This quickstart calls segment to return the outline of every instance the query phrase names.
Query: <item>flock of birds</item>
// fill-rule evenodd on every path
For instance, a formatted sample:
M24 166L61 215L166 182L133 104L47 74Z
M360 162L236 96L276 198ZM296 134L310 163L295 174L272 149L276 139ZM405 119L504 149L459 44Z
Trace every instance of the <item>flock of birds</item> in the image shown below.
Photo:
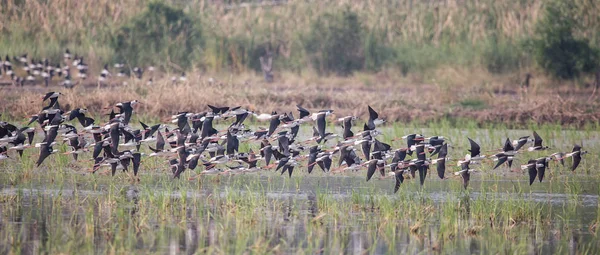
M79 108L64 112L59 103L60 92L48 92L42 99L45 105L39 113L31 117L28 124L21 127L5 122L0 122L0 161L9 159L9 152L16 151L22 158L24 149L39 148L38 167L50 156L58 152L54 147L59 142L68 143L71 149L65 154L71 154L76 161L79 155L91 152L94 163L92 172L96 172L103 167L110 167L113 177L120 168L126 172L131 166L136 177L143 157L164 157L168 162L174 178L178 178L187 169L203 168L199 174L189 179L208 174L232 174L247 173L273 169L291 177L295 169L299 168L303 161L308 161L303 166L309 174L318 166L325 173L338 173L366 169L366 181L370 180L376 172L380 172L381 178L395 178L394 192L398 191L405 178L415 178L418 171L420 185L424 184L429 168L435 165L439 178L446 179L446 165L451 162L448 156L448 144L443 136L426 137L420 134L410 134L402 137L407 146L395 149L376 138L382 134L376 127L385 122L375 110L368 106L369 116L361 131L356 133L352 129L358 117L348 116L336 120L344 127L341 135L327 131L327 120L334 110L324 110L312 112L298 105L299 118L295 118L293 112L285 113L258 114L241 107L217 107L208 105L209 110L202 112L181 112L172 116L169 124L148 125L140 121L141 128L136 128L130 123L136 105L141 104L137 100L117 103L108 115L108 122L102 124L86 115L87 109ZM539 135L533 131L533 138L526 136L511 142L508 138L502 148L488 157L483 155L480 146L469 137L470 147L465 157L456 161L461 169L453 174L462 177L464 188L468 186L473 165L488 159L497 161L494 169L506 164L511 167L516 155L525 151L540 151L548 149ZM572 158L571 171L576 169L585 153L579 145L575 145L571 153L554 153L549 156L530 160L520 169L528 171L530 186L537 177L541 183L550 162L554 160L564 165L564 158ZM249 116L269 123L268 128L250 129L243 124ZM240 152L240 143L260 143L260 150L256 154L251 148ZM302 140L298 135L302 126L312 126L312 136ZM228 121L233 122L222 130L216 130L215 123ZM33 144L35 134L43 130L44 137L42 142ZM152 153L146 154L141 152L141 147L144 143ZM528 149L524 149L527 143L534 143ZM31 123L37 123L39 128L32 127Z
M6 55L3 60L0 56L0 80L5 76L16 86L20 86L37 84L41 82L47 87L51 81L58 79L58 84L66 88L71 89L82 81L87 79L89 74L89 67L85 62L83 56L73 55L68 48L63 55L63 63L54 63L46 59L39 59L29 58L27 54L11 57ZM147 81L148 85L153 82L153 78L152 74L155 69L152 65L145 68L135 66L129 70L124 63L115 63L111 71L108 64L104 65L101 71L97 76L97 86L112 84L110 83L114 73L116 73L116 77L134 77L137 79L142 79L144 73L149 73L150 77ZM172 83L183 82L187 80L185 72L183 72L178 76L171 77ZM126 85L127 81L123 79L123 84ZM16 70L23 70L18 72ZM73 77L76 78L75 82Z

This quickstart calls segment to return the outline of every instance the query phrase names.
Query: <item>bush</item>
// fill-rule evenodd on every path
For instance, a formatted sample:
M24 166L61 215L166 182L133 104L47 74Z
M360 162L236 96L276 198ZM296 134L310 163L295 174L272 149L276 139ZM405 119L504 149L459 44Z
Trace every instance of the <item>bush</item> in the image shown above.
M493 34L484 44L482 56L482 63L489 72L499 74L513 71L519 68L522 58L521 54L523 49L520 45L504 40L500 40L497 35Z
M200 24L187 15L180 9L173 7L161 2L152 1L142 13L136 16L124 25L119 28L116 34L113 38L111 45L119 58L124 59L133 65L141 65L144 63L148 64L165 65L167 61L183 67L188 67L193 59L197 54L202 46L202 36Z
M365 38L364 55L364 68L369 71L379 71L381 67L389 63L396 58L394 49L384 44L385 38L387 31L380 32L375 29L371 29L369 33Z
M340 13L326 13L311 22L310 31L304 43L306 52L314 68L321 74L326 74L333 73L344 76L349 75L354 71L362 69L364 64L363 37L363 26L357 14L347 8Z
M537 23L535 29L535 38L532 42L534 57L539 66L543 68L547 73L561 79L570 79L578 77L582 73L588 73L596 70L599 59L598 51L590 46L587 40L575 38L573 32L577 25L573 11L575 7L571 1L550 1L545 8L544 15Z

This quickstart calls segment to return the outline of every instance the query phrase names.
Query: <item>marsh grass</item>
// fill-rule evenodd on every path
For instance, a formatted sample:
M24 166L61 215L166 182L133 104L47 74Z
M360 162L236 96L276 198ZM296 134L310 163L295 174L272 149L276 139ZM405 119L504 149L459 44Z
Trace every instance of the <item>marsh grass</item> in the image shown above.
M196 253L352 253L357 252L388 253L415 252L526 253L536 252L547 253L597 253L599 185L598 158L587 154L575 173L552 164L544 182L529 186L524 173L511 172L504 167L492 171L493 161L478 166L482 172L473 174L470 188L464 191L459 179L439 180L430 175L422 189L416 180L406 180L397 194L392 194L393 179L364 181L364 171L333 176L316 171L309 176L302 166L295 170L292 178L269 172L232 176L206 176L192 182L184 177L196 174L188 172L179 180L172 180L163 160L145 158L142 165L140 181L133 183L126 172L113 177L87 173L91 163L83 159L74 163L70 155L55 154L40 168L33 167L35 152L26 150L23 160L1 161L0 223L2 227L0 250L4 253L91 253L95 252L118 253L138 252L143 253L183 252ZM513 138L530 133L530 130L484 130L473 127L455 129L445 124L428 127L394 125L384 130L392 138L408 133L441 134L450 138L450 158L460 158L467 150L466 135L478 141L484 149L499 147L507 135ZM593 152L600 149L597 132L563 130L557 125L540 125L535 128L555 150L568 150L574 141L586 137L586 149ZM519 155L517 165L538 154ZM447 177L458 168L454 164L448 163ZM399 147L401 142L393 142L393 147Z

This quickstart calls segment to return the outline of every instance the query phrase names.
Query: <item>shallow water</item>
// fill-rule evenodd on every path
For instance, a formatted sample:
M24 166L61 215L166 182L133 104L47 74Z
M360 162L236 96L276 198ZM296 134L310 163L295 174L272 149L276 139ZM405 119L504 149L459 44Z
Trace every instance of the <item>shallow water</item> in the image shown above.
M103 175L91 175L70 162L64 170L55 168L24 170L25 165L0 163L0 253L34 254L43 253L90 254L94 253L219 254L303 254L307 253L382 254L408 253L413 254L497 254L597 254L600 250L600 241L598 237L600 178L598 157L589 153L576 173L554 164L542 183L537 182L530 186L524 173L507 169L487 170L493 163L481 164L479 173L474 173L468 191L463 190L460 180L452 176L453 166L448 167L448 179L442 180L430 174L424 186L420 187L417 180L406 180L397 194L393 194L393 179L374 179L365 183L364 171L332 175L317 171L308 176L303 170L296 170L292 178L268 171L252 174L229 176L205 176L196 181L172 180L161 162L148 162L137 183L123 173L113 178ZM585 149L598 152L598 135L594 131L581 134L574 131L539 132L555 148L565 150L575 141L585 137ZM480 141L483 147L501 146L501 139L493 139L508 134L514 137L530 132L523 130L500 132L489 130L450 130L448 137L470 136ZM451 157L457 158L465 152L464 143L453 139ZM412 131L404 129L390 129L386 132L400 134ZM529 155L520 155L519 162L524 162ZM435 130L416 130L432 134Z
M373 184L364 182L363 176L343 177L320 177L306 176L297 181L277 176L234 176L204 183L201 187L162 187L161 183L139 186L125 184L119 185L99 185L93 190L64 183L60 186L34 184L27 187L3 187L1 191L2 198L17 197L18 203L3 202L0 206L2 229L10 229L13 238L2 235L3 240L18 240L22 253L36 253L40 251L92 251L105 252L131 250L141 252L172 253L244 253L253 241L263 240L266 247L281 247L276 253L363 253L386 254L399 252L420 253L433 253L439 251L463 253L483 253L507 251L543 254L588 251L597 251L598 239L589 228L598 219L598 185L593 182L568 181L582 185L586 192L582 194L563 193L564 186L553 184L551 188L535 188L514 194L514 183L526 186L520 181L474 181L470 192L466 193L445 181L430 180L423 190L411 183L406 184L398 194L390 194L390 180L372 180ZM506 234L485 227L473 236L463 234L463 229L475 224L468 212L460 213L454 224L460 231L450 233L461 237L452 239L439 236L441 232L448 233L445 226L440 231L443 215L429 216L423 220L402 217L402 212L392 219L378 213L377 200L387 199L392 205L397 200L407 199L418 206L425 208L493 199L499 204L520 201L553 211L557 219L545 223L528 222L518 224L511 232L517 239L507 242L495 243ZM228 208L221 208L231 196L244 201L241 197L254 196L269 203L256 205L251 222L237 221L237 212L227 212ZM365 202L373 200L373 208L340 208L341 216L325 216L323 222L313 223L313 219L321 214L318 200L325 197L338 203L359 206L357 200ZM94 229L89 236L92 240L68 241L66 247L59 241L77 237L88 228ZM151 203L156 197L174 204L186 201L183 205L168 205L165 209ZM161 217L152 213L154 209L170 213L172 217ZM0 251L12 251L11 244L3 241ZM497 192L479 191L483 186L494 186ZM236 247L238 234L248 241ZM422 226L416 234L410 230L416 223ZM253 185L247 188L239 183L242 178ZM110 206L109 215L102 214L103 206ZM110 232L121 240L111 239ZM67 236L50 238L50 234ZM208 197L213 202L204 204Z

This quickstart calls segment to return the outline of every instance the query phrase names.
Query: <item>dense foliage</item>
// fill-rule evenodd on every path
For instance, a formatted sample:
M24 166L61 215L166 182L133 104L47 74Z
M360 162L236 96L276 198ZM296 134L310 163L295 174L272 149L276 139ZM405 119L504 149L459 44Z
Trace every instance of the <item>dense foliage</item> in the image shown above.
M149 3L146 9L140 14L134 17L128 22L119 28L111 44L115 51L116 55L134 65L143 65L148 63L161 64L165 64L165 61L188 67L191 62L195 53L198 52L202 44L202 36L200 23L195 21L180 9L173 7L161 2L154 1Z
M493 74L514 74L519 77L523 72L533 72L538 68L555 77L566 79L579 77L597 69L599 60L597 48L600 42L600 6L596 0L567 1L547 0L515 1L478 0L450 1L375 0L371 1L350 0L334 1L240 1L162 0L143 1L133 0L30 1L4 0L0 7L0 54L20 55L26 52L33 58L48 58L59 62L66 47L73 52L85 55L92 69L99 69L106 63L123 60L131 65L155 65L167 70L198 68L212 72L262 72L258 58L268 53L272 54L275 72L285 71L300 74L313 71L323 75L347 75L357 72L377 72L383 69L404 74L412 74L425 77L445 68L484 69Z
M345 8L341 13L328 13L324 14L311 23L311 28L309 33L305 42L305 48L313 66L318 72L323 74L334 73L341 75L348 75L357 70L361 70L364 64L363 35L363 27L360 19L357 14Z
M566 79L576 78L583 73L594 72L598 66L600 60L598 50L592 47L586 39L578 38L574 35L574 29L578 24L573 11L574 7L573 3L566 1L552 1L547 4L543 18L539 20L536 26L536 37L533 41L533 49L534 56L538 64L548 73L556 77Z

